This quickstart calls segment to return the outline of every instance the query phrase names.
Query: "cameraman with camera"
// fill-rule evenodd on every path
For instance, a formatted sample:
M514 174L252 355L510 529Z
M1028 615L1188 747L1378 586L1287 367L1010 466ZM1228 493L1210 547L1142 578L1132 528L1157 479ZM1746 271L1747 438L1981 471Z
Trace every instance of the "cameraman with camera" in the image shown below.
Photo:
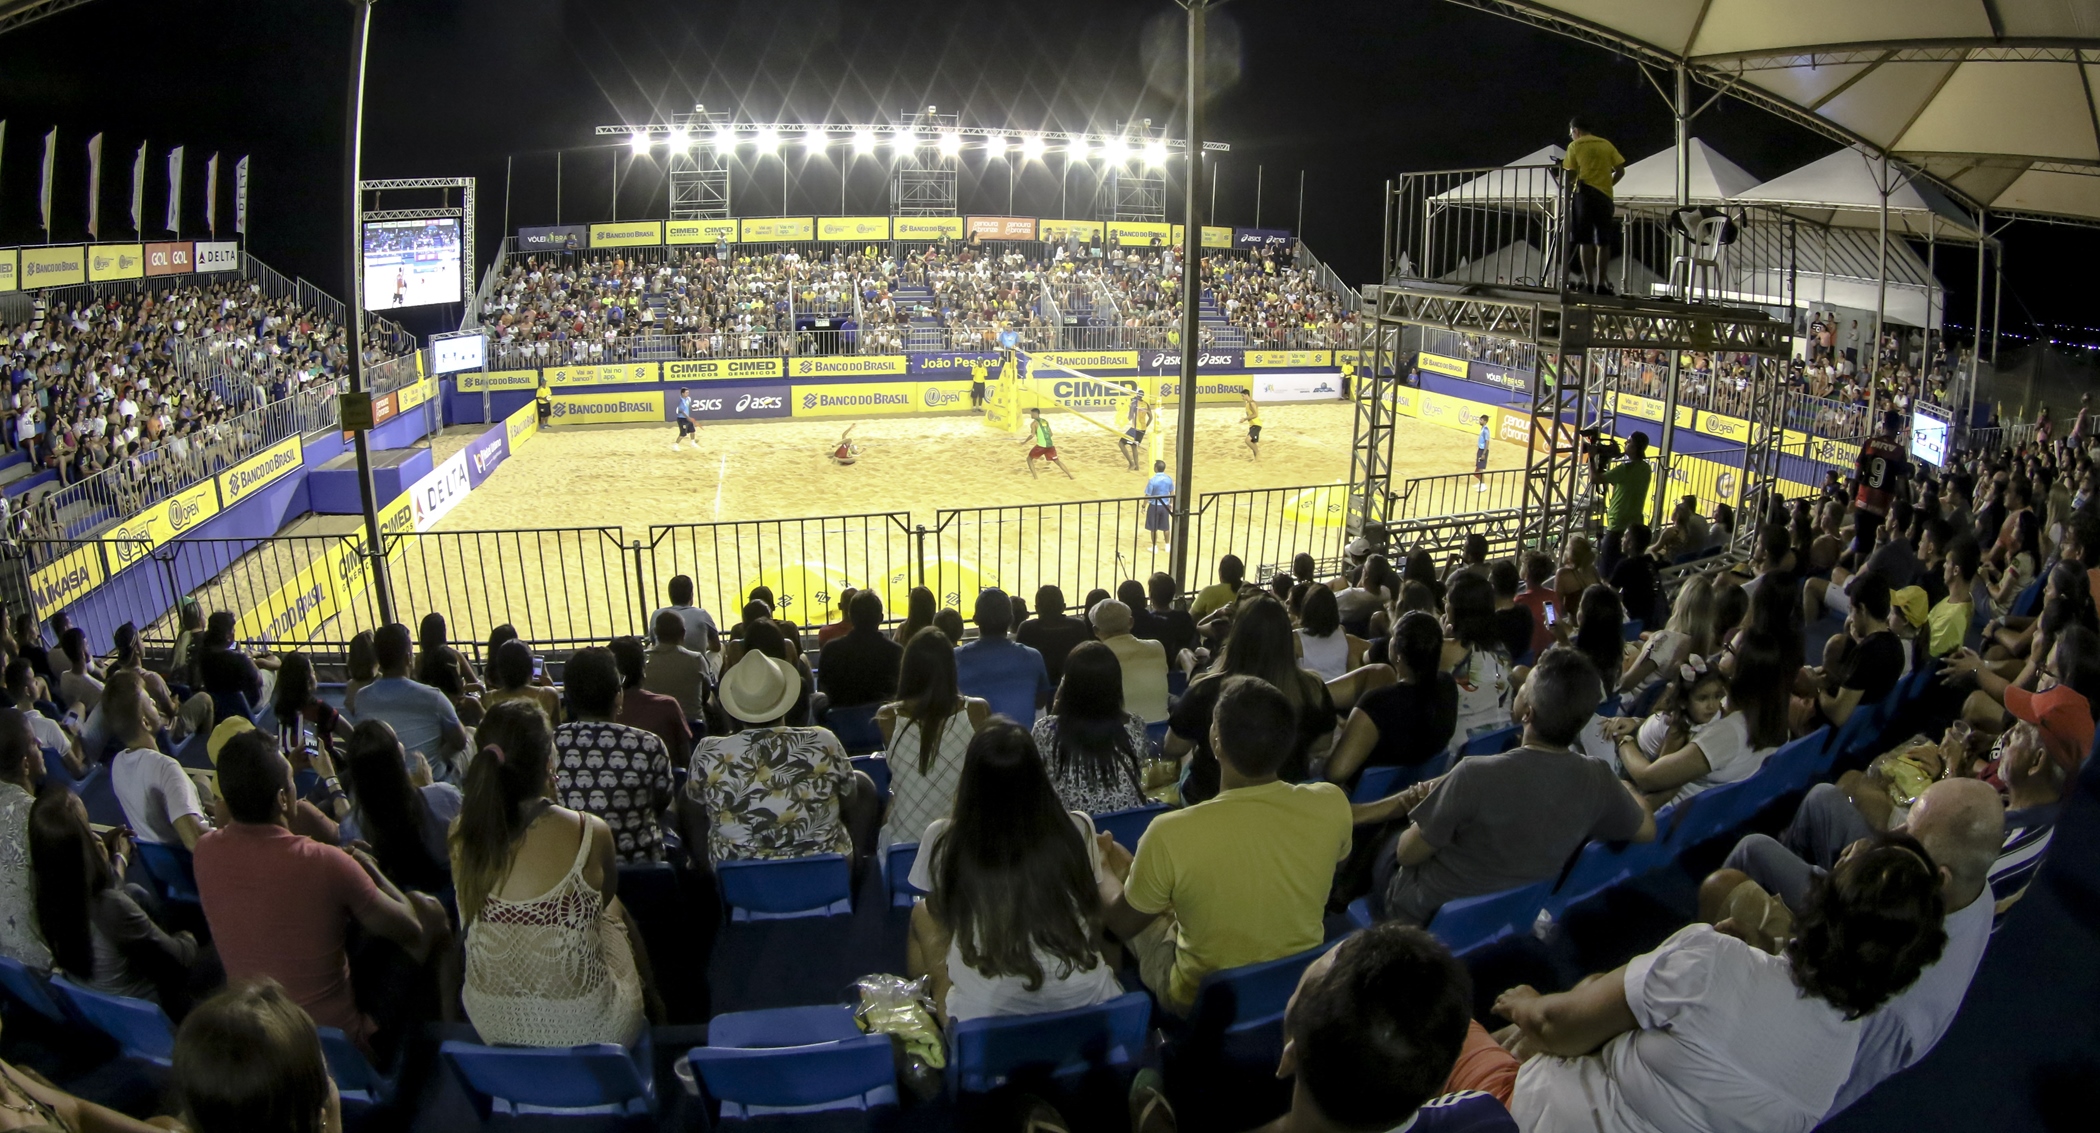
M1608 579L1621 561L1623 535L1627 529L1642 522L1653 470L1646 456L1649 440L1644 431L1634 431L1623 449L1624 462L1612 464L1623 452L1615 438L1603 437L1599 430L1591 429L1582 434L1588 443L1593 485L1608 487L1605 513L1605 533L1601 544L1599 570Z

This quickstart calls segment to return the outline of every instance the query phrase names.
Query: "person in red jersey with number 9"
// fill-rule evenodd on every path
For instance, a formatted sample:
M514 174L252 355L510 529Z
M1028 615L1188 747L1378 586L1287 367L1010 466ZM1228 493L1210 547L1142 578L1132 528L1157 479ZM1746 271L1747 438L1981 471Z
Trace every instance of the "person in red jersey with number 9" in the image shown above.
M1898 441L1903 421L1898 413L1891 411L1883 415L1879 432L1863 443L1857 459L1853 481L1854 499L1853 519L1854 529L1853 553L1861 558L1873 552L1876 532L1901 488L1912 472L1908 458Z

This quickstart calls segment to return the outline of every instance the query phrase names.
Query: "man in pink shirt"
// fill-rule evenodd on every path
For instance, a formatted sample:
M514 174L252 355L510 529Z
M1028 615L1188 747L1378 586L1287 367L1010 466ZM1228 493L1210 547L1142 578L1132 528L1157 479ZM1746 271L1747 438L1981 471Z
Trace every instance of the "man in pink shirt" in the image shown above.
M194 860L197 888L229 981L269 976L320 1025L340 1028L361 1045L368 1044L377 1026L356 1006L344 936L353 919L365 932L399 945L420 965L450 933L446 913L435 899L420 892L403 895L363 851L346 851L291 833L288 820L294 805L291 768L268 733L248 732L227 742L218 761L219 788L231 822L198 841Z

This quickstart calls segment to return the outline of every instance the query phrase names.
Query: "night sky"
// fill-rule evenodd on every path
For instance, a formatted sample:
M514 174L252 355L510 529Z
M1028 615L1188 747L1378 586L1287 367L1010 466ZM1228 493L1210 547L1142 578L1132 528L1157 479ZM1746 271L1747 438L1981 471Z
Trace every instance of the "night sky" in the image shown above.
M383 0L374 7L364 165L365 177L472 176L479 179L479 243L485 260L504 232L507 160L511 226L555 222L555 151L562 150L561 221L611 220L616 164L620 218L663 218L668 206L661 166L593 136L595 125L644 121L700 103L757 121L879 122L929 103L991 128L1105 130L1145 117L1179 130L1180 9L1168 0L906 3L830 0ZM1569 113L1583 112L1633 160L1670 145L1668 109L1633 64L1595 48L1438 0L1237 0L1213 15L1213 72L1226 87L1213 101L1208 133L1234 147L1219 167L1215 222L1254 225L1259 165L1263 225L1298 227L1300 170L1304 172L1303 237L1350 281L1376 278L1380 185L1396 171L1472 168L1506 162L1562 137ZM203 159L222 153L221 232L231 231L232 161L252 154L250 249L268 264L345 296L341 190L350 7L339 0L100 0L0 37L0 117L8 120L0 167L0 243L42 243L36 199L43 134L61 131L53 242L85 239L88 136L105 131L104 238L128 238L130 156L148 140L147 239L163 236L166 148L187 145L184 237L203 237ZM2092 232L2025 224L2010 233L2005 323L2093 322L2083 291L2057 286L2100 248ZM1736 101L1721 100L1696 123L1695 132L1757 176L1772 177L1835 149L1835 143ZM843 145L814 160L790 146L788 212L838 213ZM1007 210L1006 166L965 154L962 210L992 214ZM782 213L779 160L747 165L733 183L739 216ZM846 183L848 212L886 212L886 181L873 159L858 159ZM1022 215L1059 215L1058 176L1039 168L1016 180L1014 209ZM1965 321L1974 259L1942 251L1953 322ZM1075 171L1066 207L1082 216L1094 179ZM425 332L457 324L456 307L418 321ZM1171 188L1170 218L1180 221L1179 184Z

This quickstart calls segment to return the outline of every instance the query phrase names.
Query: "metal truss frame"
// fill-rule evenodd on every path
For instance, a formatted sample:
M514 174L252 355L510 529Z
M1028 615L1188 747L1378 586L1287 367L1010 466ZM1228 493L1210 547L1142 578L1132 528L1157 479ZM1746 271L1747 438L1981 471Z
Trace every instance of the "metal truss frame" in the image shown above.
M955 158L939 157L930 162L922 160L916 154L899 158L894 167L891 185L892 214L896 216L957 216L958 190L958 163Z
M1130 173L1119 167L1111 166L1101 183L1097 204L1097 215L1104 221L1166 222L1165 178L1155 172Z
M476 245L476 179L472 177L435 177L363 180L359 182L358 221L360 226L367 221L401 220L434 217L460 218L462 239L461 304L470 306L474 300L474 282L479 268ZM443 207L365 211L364 194L399 190L444 190L449 201L451 189L461 191L461 207ZM356 293L349 299L353 306L362 309L364 281L361 256L356 269Z
M669 194L669 217L673 220L722 219L731 216L731 184L729 163L720 152L710 150L673 152L668 162Z

